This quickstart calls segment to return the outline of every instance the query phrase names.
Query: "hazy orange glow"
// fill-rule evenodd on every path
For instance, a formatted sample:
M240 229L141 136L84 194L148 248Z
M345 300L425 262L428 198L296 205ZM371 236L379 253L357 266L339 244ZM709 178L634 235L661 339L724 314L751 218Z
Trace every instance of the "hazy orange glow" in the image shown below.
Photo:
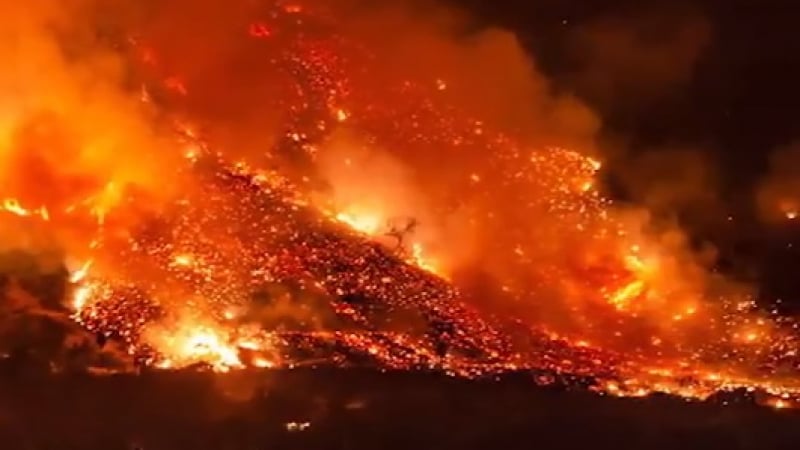
M779 207L781 214L783 214L785 218L789 220L793 220L797 219L800 214L800 208L797 202L788 200L783 200L779 202Z

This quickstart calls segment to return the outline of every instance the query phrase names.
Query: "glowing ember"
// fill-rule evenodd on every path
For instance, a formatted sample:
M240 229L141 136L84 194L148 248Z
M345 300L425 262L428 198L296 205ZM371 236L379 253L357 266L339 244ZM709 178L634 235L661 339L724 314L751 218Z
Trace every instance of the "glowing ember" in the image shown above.
M312 423L308 422L290 422L286 424L286 429L291 432L304 431L310 427Z

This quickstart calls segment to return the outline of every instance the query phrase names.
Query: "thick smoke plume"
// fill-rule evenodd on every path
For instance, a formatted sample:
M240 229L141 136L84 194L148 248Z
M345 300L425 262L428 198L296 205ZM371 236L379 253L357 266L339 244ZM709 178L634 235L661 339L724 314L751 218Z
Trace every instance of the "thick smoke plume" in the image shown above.
M671 117L676 105L685 105L689 100L686 93L695 78L708 51L712 47L716 30L700 8L682 1L668 4L643 4L621 5L604 12L600 6L597 13L565 26L563 43L554 68L560 88L573 90L603 118L603 128L597 137L601 153L610 163L609 174L621 196L647 209L657 217L678 216L698 228L717 215L725 216L720 199L720 188L724 180L718 172L719 162L713 159L713 143L697 142L688 131L679 130L667 135L666 123L682 123L681 118Z
M642 5L614 14L601 14L578 26L574 27L567 40L566 56L572 73L569 83L593 103L617 111L632 107L643 108L655 106L671 97L692 78L697 63L713 37L713 28L699 10L677 3L658 6Z

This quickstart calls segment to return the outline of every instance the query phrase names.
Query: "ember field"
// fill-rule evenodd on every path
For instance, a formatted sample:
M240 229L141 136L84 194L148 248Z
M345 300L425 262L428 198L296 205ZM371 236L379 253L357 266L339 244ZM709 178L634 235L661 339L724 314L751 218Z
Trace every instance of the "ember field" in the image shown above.
M525 374L496 381L470 381L420 373L381 373L369 371L321 369L232 374L192 373L154 373L145 375L90 378L83 376L16 379L5 373L0 384L0 434L5 448L22 449L142 450L263 449L428 449L540 448L696 449L749 449L760 450L793 448L800 436L800 416L791 411L776 411L745 404L723 408L712 404L688 404L676 398L614 399L587 393L534 388Z

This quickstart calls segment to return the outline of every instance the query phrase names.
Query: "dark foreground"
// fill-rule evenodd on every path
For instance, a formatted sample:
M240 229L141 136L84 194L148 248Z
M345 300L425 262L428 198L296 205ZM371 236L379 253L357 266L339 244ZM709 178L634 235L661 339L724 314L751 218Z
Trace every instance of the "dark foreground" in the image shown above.
M620 449L796 449L800 441L800 412L777 411L745 404L725 407L709 404L690 404L671 398L627 399L606 398L589 393L537 388L521 375L497 382L474 382L427 374L387 374L352 370L300 370L222 375L206 373L161 373L114 377L3 375L0 381L0 449L110 450L119 449L167 450L312 449L503 449L609 448Z

